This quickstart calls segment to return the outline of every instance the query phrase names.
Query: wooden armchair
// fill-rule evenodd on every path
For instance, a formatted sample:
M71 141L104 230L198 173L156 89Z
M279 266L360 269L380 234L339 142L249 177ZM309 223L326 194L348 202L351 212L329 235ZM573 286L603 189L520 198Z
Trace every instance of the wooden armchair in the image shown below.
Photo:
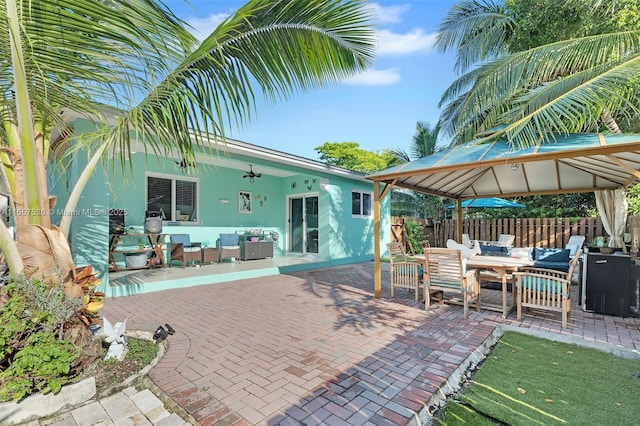
M556 312L560 312L562 320L562 328L567 328L567 319L570 308L570 296L571 284L570 280L550 275L530 272L515 272L514 274L517 291L517 319L522 320L522 307L532 308Z
M575 253L569 264L568 270L566 272L561 270L541 268L537 267L529 267L521 268L521 272L528 272L550 276L567 280L571 282L582 254L582 249L578 249Z
M468 319L468 309L470 304L475 302L476 306L476 311L480 311L481 300L480 295L480 284L477 270L471 270L465 271L462 260L461 251L455 249L441 248L425 248L425 274L424 283L425 309L429 309L431 292L438 291L449 291L460 292L464 309L464 318Z
M570 296L573 276L582 254L582 250L578 249L569 266L568 271L564 271L531 267L522 268L520 272L514 273L515 283L517 290L517 319L522 320L522 307L532 308L556 312L560 312L562 320L562 328L567 328L567 319L570 312L571 302Z
M419 301L419 294L420 286L423 280L423 266L420 262L408 261L403 242L393 242L386 245L389 252L390 260L390 277L391 297L394 297L394 291L396 287L406 288L410 290L415 290L415 300Z
M189 262L202 262L201 249L201 243L197 242L191 242L189 234L172 234L170 237L170 254L169 267L174 260L182 262L183 269Z

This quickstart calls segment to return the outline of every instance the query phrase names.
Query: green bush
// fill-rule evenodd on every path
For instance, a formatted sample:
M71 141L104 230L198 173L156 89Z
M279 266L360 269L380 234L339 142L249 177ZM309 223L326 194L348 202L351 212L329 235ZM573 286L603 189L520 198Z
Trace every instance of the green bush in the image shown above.
M49 288L41 281L28 279L23 276L11 276L6 287L1 289L7 298L5 305L0 308L0 372L0 401L19 400L37 391L58 393L63 384L68 381L72 362L80 355L80 351L69 341L57 338L61 333L63 325L78 309L79 301L67 299L61 285Z
M423 253L423 247L429 242L424 233L424 225L420 222L413 220L410 218L405 218L405 229L407 237L416 253Z

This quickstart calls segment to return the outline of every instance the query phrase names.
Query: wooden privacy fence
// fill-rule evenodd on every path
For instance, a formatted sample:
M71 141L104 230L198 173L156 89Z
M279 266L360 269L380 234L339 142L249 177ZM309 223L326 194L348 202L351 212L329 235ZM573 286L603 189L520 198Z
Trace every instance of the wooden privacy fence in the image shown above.
M463 233L469 234L470 240L496 241L501 233L515 235L514 247L550 247L561 248L565 246L572 235L580 235L585 236L585 244L589 245L597 236L607 236L600 218L507 218L503 219L464 219L462 225ZM431 247L445 247L447 239L461 240L456 234L456 220L446 220L439 222L428 219L411 218L410 220L422 223L424 231L423 235ZM409 247L404 224L406 218L393 216L391 222L391 235L392 241L403 241ZM629 216L627 223L628 232L635 236L640 230L640 216ZM416 251L421 251L418 247L412 247Z

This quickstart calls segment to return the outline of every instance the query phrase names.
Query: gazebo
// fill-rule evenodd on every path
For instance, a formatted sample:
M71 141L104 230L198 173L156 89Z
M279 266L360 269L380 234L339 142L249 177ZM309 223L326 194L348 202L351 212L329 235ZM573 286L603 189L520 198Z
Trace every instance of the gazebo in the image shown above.
M522 149L514 148L504 138L487 143L479 139L367 176L374 184L374 243L375 260L374 289L376 299L381 297L380 238L380 201L395 187L451 198L457 204L457 234L459 239L462 233L461 204L464 200L478 198L524 196L565 193L594 192L605 230L612 236L610 245L622 244L627 212L625 190L640 181L640 134L622 134L581 133L553 136L540 141L536 146ZM637 236L634 236L634 245L638 245Z

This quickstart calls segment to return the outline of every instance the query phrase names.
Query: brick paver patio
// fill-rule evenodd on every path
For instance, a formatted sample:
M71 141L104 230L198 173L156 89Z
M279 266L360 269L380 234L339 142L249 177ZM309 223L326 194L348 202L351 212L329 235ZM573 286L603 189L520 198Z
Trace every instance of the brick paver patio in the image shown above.
M463 319L461 306L436 305L427 313L421 303L416 303L408 292L398 291L392 300L387 286L383 288L382 300L373 299L373 261L359 264L281 275L108 299L101 313L113 322L128 318L128 328L153 331L158 325L171 324L177 334L170 336L168 352L148 374L152 381L202 425L396 425L409 423L466 358L491 335L499 323L552 332L640 350L640 320L631 318L617 318L583 312L579 307L573 309L567 330L561 331L559 316L533 312L516 322L514 311L505 321L498 312L471 310L468 321ZM383 282L388 285L388 279L383 272Z

